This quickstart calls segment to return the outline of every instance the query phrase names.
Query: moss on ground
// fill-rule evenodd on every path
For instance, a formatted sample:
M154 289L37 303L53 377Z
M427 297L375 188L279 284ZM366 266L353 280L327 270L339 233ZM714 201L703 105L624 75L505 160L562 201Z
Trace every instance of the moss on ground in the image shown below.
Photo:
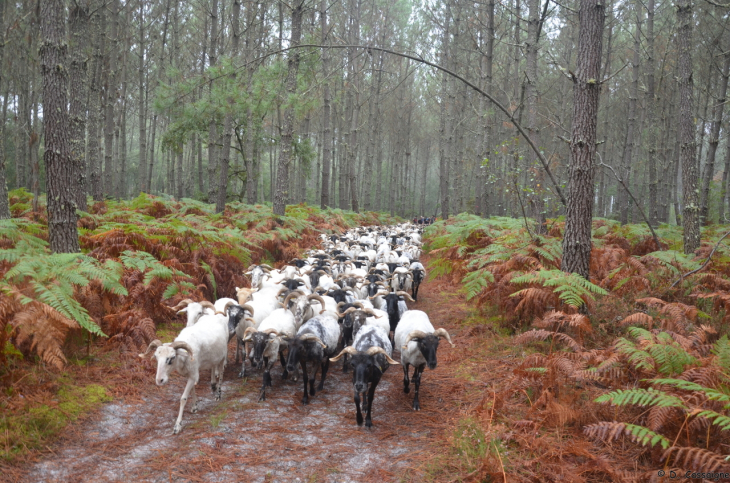
M105 402L111 401L111 397L103 386L95 384L91 384L81 387L73 385L69 378L62 378L58 381L61 385L51 404L35 404L28 402L24 411L14 411L11 416L6 416L5 408L1 408L3 413L0 423L0 437L3 441L0 445L0 458L6 461L10 461L22 455L29 450L41 447L62 432L68 424L87 414Z

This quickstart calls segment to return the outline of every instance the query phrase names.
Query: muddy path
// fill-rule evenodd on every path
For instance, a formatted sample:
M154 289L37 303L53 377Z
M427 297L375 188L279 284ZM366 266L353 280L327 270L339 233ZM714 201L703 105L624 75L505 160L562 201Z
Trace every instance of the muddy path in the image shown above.
M341 363L331 365L323 391L316 394L307 406L301 405L302 382L281 381L281 367L277 364L272 371L274 386L268 389L266 402L257 401L262 374L247 367L247 380L238 379L231 349L225 374L222 401L213 401L205 371L197 388L199 411L195 414L185 411L182 434L174 437L172 430L185 380L178 375L162 388L154 386L154 366L148 362L148 378L139 397L119 398L105 406L93 417L78 425L37 460L0 477L9 481L74 482L90 481L209 482L355 482L422 481L427 479L434 456L446 450L445 442L459 413L465 386L453 378L453 366L459 362L459 347L464 345L459 324L462 306L443 299L434 281L422 285L418 302L408 305L429 313L436 327L443 326L449 330L456 344L455 349L441 344L438 369L424 373L420 399L422 410L414 413L411 408L412 395L403 394L401 366L390 366L376 391L373 407L373 428L356 426L350 374L343 374Z

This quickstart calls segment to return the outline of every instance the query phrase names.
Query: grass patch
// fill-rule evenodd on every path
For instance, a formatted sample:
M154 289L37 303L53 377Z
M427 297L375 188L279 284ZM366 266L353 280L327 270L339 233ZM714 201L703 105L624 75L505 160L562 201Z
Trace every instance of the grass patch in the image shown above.
M59 381L61 385L52 404L27 405L24 411L16 411L8 415L2 406L3 415L0 421L0 437L3 441L0 445L0 456L3 460L10 461L32 449L36 449L45 445L47 441L55 437L65 429L67 425L112 399L103 386L95 384L90 384L83 387L74 386L68 378L63 378Z

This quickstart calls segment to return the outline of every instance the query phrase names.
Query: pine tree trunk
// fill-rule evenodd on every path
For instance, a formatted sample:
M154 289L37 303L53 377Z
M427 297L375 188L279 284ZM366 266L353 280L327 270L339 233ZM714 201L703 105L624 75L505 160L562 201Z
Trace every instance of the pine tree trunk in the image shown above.
M228 178L228 174L230 162L230 149L232 134L232 119L235 100L232 95L228 100L229 108L229 112L225 115L224 123L220 161L220 173L217 202L216 205L216 213L220 213L224 211L226 202ZM232 49L232 56L235 58L238 52L240 43L240 16L241 4L240 0L234 0L232 11L232 32L233 36ZM234 71L230 76L233 83L235 83L236 75Z
M726 54L717 98L713 105L709 144L701 194L701 211L700 216L705 225L711 224L708 218L709 208L709 198L710 186L715 170L715 161L717 149L719 142L719 137L727 91L730 74L730 55Z
M145 72L144 68L145 64L144 9L144 0L139 0L139 12L137 20L139 25L138 50L139 59L138 68L138 100L139 144L138 183L140 193L149 190L146 176L147 134L146 123L147 103L145 83Z
M86 192L86 118L87 108L86 104L88 96L87 87L87 57L89 21L89 6L84 2L79 1L73 3L70 7L69 20L70 44L70 66L69 70L70 84L70 134L70 144L72 160L74 166L78 197L76 201L77 207L83 211L87 211Z
M71 158L70 145L68 105L68 72L66 68L66 49L65 8L63 0L46 0L41 3L41 29L42 41L40 49L41 70L43 81L44 131L45 146L44 155L48 193L48 224L50 248L55 253L71 253L80 252L77 227L75 180L73 163Z
M632 80L629 91L629 98L628 115L626 136L623 151L620 173L623 180L628 189L630 184L632 165L632 157L636 143L635 134L637 123L637 104L639 92L638 91L640 66L640 53L639 34L641 22L640 18L637 13L637 20L636 31L634 35L634 46L632 66ZM619 220L622 225L628 223L630 204L629 196L626 191L626 188L618 191L618 200Z
M291 156L294 131L294 106L290 103L285 110L277 175L276 180L276 190L274 194L273 211L275 215L283 216L289 197L288 187L289 183L289 169L291 162ZM297 80L300 58L299 50L289 50L287 75L285 83L287 93L290 99L296 94ZM291 47L298 46L301 40L304 5L304 0L295 0L292 10L291 37L290 42Z
M573 76L574 99L572 133L570 145L571 157L569 172L569 193L566 211L566 219L561 270L589 278L591 243L591 228L594 193L594 160L596 149L596 132L600 90L600 70L602 54L602 37L605 19L605 4L598 0L580 0L579 19L580 31L576 72Z
M216 174L218 169L218 150L216 144L218 140L217 123L214 115L209 121L208 136L208 152L209 156L208 165L208 202L213 204L217 199L217 190L218 186ZM218 15L218 0L211 0L211 7L210 14L211 22L209 54L209 67L214 67L217 62ZM209 93L210 102L213 103L213 81L211 80L209 84Z
M110 44L105 55L105 90L106 98L105 111L104 140L104 178L103 189L106 195L114 195L114 169L113 142L115 128L114 115L114 109L116 101L117 76L118 36L119 4L119 0L111 0L110 3L111 14L110 19L111 24L109 36Z
M0 209L0 220L5 219L9 219L11 216L9 205L6 168L5 145L5 131L7 116L7 110L9 102L9 91L6 87L2 69L0 69L0 91L3 95L2 111L0 111ZM4 65L5 25L4 19L5 1L0 6L0 66Z
M441 90L439 136L439 189L440 193L442 218L445 220L449 217L449 174L448 145L448 132L451 128L447 124L447 117L448 107L445 101L449 88L449 77L444 73L441 80ZM450 16L447 12L445 23L441 51L441 65L448 65L449 61L449 30Z
M683 196L683 205L682 220L684 232L684 254L692 254L700 245L700 233L697 150L695 137L692 53L692 25L693 9L691 0L677 0L677 31L676 35L678 54L679 110L679 119L678 138L680 142L680 161L682 172Z

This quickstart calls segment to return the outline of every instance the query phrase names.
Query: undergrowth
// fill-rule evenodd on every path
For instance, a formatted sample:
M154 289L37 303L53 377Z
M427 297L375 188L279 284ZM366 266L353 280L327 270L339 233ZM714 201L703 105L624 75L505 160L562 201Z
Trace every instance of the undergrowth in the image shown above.
M302 204L287 207L285 217L274 216L269 206L229 203L223 213L215 214L212 206L192 199L174 200L142 194L133 200L95 202L78 220L81 254L51 254L48 242L47 212L42 204L38 212L31 211L31 195L22 189L10 192L11 220L0 220L0 390L0 405L4 414L1 430L19 441L1 449L4 458L12 458L26 449L36 447L64 427L52 411L60 389L46 390L47 380L60 377L71 359L110 352L116 360L129 361L159 334L172 334L179 329L172 306L184 298L212 300L226 296L235 298L235 287L251 286L243 274L251 263L280 264L301 254L303 250L318 245L320 233L338 233L353 226L391 224L398 220L376 212L357 213L334 209L322 210ZM51 422L36 425L36 413ZM38 369L49 375L45 379L32 376ZM26 427L25 436L10 428ZM74 413L59 406L71 421Z
M520 220L497 218L484 219L464 214L430 226L425 233L426 249L431 257L432 276L461 284L466 298L514 334L512 343L522 348L510 376L491 394L485 394L485 404L493 414L473 432L513 449L510 464L496 460L494 450L478 449L483 465L468 452L462 452L464 479L502 481L498 464L509 474L533 481L655 481L658 469L683 475L687 471L730 472L730 343L727 335L730 318L730 248L722 243L706 267L688 276L683 275L700 268L727 227L716 226L703 228L701 248L692 256L681 254L681 229L664 225L658 229L661 246L657 247L646 227L594 219L590 280L560 272L563 221L553 220L547 235L532 235ZM479 422L480 408L472 408L463 424ZM457 437L451 442L456 451L464 443Z

